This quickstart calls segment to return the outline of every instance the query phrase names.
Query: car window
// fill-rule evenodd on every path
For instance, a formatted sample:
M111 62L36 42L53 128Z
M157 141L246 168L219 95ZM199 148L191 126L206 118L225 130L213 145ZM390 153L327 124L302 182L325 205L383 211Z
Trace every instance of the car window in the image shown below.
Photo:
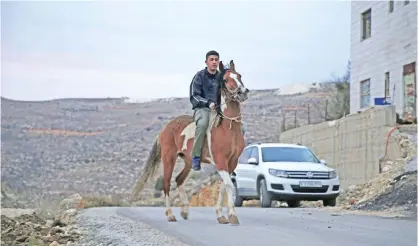
M252 151L251 152L250 158L255 158L258 162L259 160L259 152L257 147L254 147Z
M246 164L245 161L246 161L245 156L245 155L248 151L248 149L245 149L241 154L241 155L238 160L238 163L242 164Z
M256 147L251 147L246 155L245 159L246 157L246 162L248 165L248 159L250 159L253 151L255 148Z
M242 164L248 164L248 160L252 150L252 147L245 149L242 153L240 158L239 159L239 163Z
M263 162L307 162L320 163L319 159L307 148L291 147L262 147L261 149Z

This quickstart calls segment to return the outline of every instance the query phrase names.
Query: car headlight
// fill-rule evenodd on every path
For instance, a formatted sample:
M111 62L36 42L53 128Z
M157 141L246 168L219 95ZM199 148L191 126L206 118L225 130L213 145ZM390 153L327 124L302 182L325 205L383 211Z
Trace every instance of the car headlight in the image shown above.
M330 171L329 174L329 179L333 179L337 177L337 175L336 171Z
M269 169L269 173L274 176L279 177L286 178L288 177L288 173L286 171L274 169Z

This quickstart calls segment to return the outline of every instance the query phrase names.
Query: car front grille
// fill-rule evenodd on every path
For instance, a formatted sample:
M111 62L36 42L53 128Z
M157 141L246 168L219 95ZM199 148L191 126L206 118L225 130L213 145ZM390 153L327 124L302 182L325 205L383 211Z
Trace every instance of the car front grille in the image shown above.
M293 179L329 179L329 174L328 172L324 172L312 171L311 172L305 171L287 171L288 175L288 178ZM312 175L308 175L309 172Z
M326 193L328 189L329 186L327 185L325 185L321 187L301 187L298 185L291 185L291 187L294 192L301 193Z

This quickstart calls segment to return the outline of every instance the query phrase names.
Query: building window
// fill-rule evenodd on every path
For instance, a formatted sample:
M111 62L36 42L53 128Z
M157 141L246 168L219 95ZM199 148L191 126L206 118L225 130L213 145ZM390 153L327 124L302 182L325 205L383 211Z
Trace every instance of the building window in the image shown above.
M394 10L394 1L392 0L390 1L389 2L389 13L393 12Z
M360 100L361 100L360 104L360 108L368 107L370 104L370 79L368 79L360 82Z
M361 18L362 16L362 40L364 40L370 37L371 37L371 9L366 10L368 11L363 12Z
M390 74L391 73L387 72L385 74L385 98L391 97L390 96Z
M404 1L404 5L406 5L410 3L410 1Z

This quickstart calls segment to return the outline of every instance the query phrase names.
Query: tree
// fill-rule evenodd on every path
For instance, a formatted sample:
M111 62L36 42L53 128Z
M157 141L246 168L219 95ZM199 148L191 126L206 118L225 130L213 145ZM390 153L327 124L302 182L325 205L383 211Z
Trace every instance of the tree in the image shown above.
M350 75L351 63L349 60L348 62L345 74L341 76L334 76L327 82L329 82L335 85L333 92L328 100L327 114L326 120L335 120L343 117L349 113L350 107Z

